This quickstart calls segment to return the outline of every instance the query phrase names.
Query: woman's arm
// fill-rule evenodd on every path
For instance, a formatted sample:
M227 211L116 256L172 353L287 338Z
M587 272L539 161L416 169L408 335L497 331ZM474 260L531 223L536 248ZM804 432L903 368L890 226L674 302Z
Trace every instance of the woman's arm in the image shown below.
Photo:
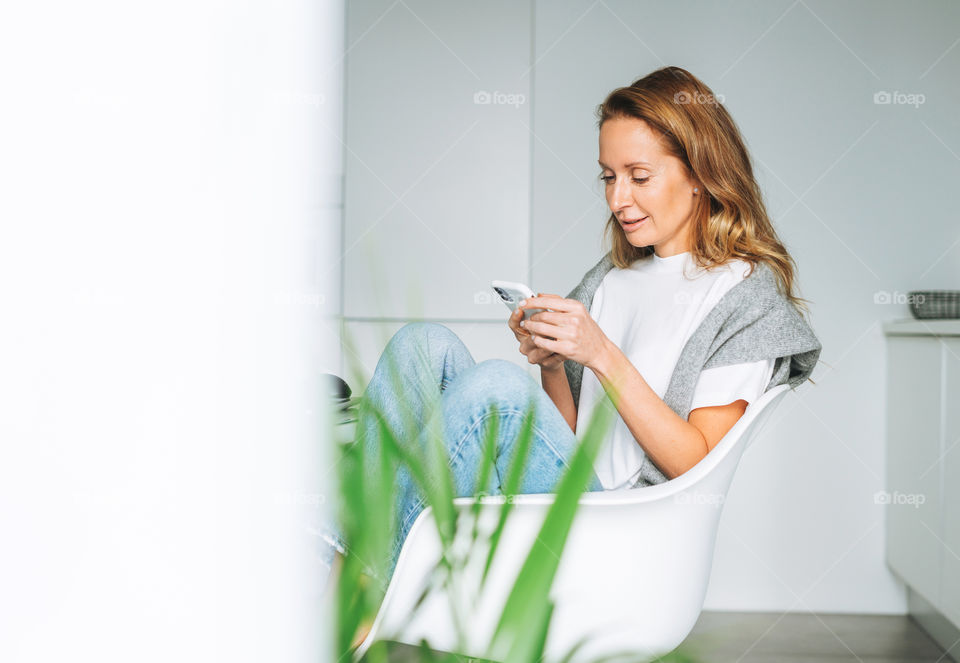
M536 346L530 333L519 326L522 319L522 310L518 307L511 315L508 321L508 325L520 343L520 352L527 357L528 362L539 365L541 369L541 384L573 431L576 432L577 410L564 368L564 358L551 351L544 350ZM531 319L541 314L531 315Z
M698 463L728 431L744 412L747 401L739 400L726 405L698 408L690 412L687 422L674 412L652 389L615 343L606 336L581 302L552 295L540 295L521 302L520 308L549 308L553 311L534 314L525 324L525 329L536 334L530 340L535 346L577 362L593 370L633 436L656 466L670 479L677 477ZM558 386L562 377L557 374L544 383L545 391L550 380L557 384L557 396L554 401L565 398ZM565 372L562 378L569 393Z
M595 363L589 367L593 370L630 431L647 455L669 480L679 476L698 463L714 447L745 411L748 402L742 399L726 405L698 408L690 412L689 422L681 418L658 396L617 346L608 342L604 351L599 354Z
M548 368L541 365L541 384L573 431L576 432L577 410L562 362L557 367Z

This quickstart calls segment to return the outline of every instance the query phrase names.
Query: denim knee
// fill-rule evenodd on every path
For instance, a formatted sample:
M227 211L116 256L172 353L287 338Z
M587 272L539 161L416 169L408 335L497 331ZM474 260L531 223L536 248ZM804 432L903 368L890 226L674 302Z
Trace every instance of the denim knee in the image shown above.
M524 412L536 402L536 390L540 388L536 382L523 368L512 362L501 359L488 359L477 364L464 379L457 396L466 400L485 410L494 402L500 410L510 409Z
M440 344L454 342L457 338L454 332L444 325L439 323L424 321L415 321L404 324L391 338L389 345L404 347L425 345L429 342L433 346L438 348Z

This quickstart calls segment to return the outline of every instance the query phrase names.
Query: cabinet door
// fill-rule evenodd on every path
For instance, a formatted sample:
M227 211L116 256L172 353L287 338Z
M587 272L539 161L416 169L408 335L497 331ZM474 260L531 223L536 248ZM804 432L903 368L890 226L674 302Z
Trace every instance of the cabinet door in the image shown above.
M960 627L960 338L948 337L942 339L945 371L945 388L942 403L944 410L943 461L944 475L943 488L944 492L943 509L943 552L941 592L941 610L956 626Z
M942 550L940 525L941 417L941 377L942 363L940 342L934 337L891 336L887 340L887 450L886 491L891 500L886 507L886 553L889 566L906 582L932 604L939 605L941 557Z

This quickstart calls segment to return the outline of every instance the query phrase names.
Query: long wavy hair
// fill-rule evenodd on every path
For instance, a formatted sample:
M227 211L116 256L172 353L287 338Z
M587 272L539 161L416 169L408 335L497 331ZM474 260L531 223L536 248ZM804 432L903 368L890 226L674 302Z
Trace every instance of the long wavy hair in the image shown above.
M664 149L682 162L691 178L699 182L703 195L697 196L690 232L692 257L698 266L708 268L739 258L749 262L751 274L757 263L766 263L776 275L779 290L802 315L807 312L806 301L794 293L796 265L777 235L766 210L761 191L754 177L750 158L736 123L707 85L682 67L667 66L654 71L626 87L614 89L597 108L598 129L611 118L635 118L643 121L657 134ZM611 213L604 231L612 243L611 258L615 266L625 268L638 259L654 253L653 246L637 247L630 244L615 215Z

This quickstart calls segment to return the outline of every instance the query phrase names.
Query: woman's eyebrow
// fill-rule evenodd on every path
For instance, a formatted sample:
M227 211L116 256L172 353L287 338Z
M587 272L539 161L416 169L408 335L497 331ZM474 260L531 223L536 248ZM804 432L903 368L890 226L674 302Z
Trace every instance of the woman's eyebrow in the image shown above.
M633 166L640 165L652 165L645 161L637 161L624 165L624 168L629 168ZM605 168L609 168L607 165L598 160L598 164Z

